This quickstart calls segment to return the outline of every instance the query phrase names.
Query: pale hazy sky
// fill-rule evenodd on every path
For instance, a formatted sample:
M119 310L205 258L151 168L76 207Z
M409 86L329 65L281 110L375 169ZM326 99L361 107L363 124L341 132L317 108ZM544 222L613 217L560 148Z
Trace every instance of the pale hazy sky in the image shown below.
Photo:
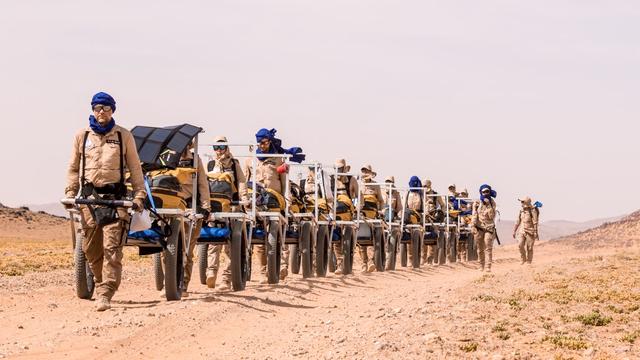
M276 127L287 145L301 145L311 158L331 164L336 157L346 157L355 168L370 162L381 176L392 174L404 185L412 174L432 177L436 189L444 192L451 181L477 194L478 186L486 181L495 187L504 220L516 217L518 195L527 194L544 202L543 219L581 220L619 215L638 209L640 173L637 160L640 105L640 1L343 1L111 1L107 2L3 0L0 4L0 61L1 149L5 159L0 191L0 202L10 205L54 202L62 196L73 133L87 124L91 97L97 91L110 92L118 103L115 120L126 128L141 124L162 126L188 122L206 128L206 138L225 133L232 141L253 141L253 135L259 127Z

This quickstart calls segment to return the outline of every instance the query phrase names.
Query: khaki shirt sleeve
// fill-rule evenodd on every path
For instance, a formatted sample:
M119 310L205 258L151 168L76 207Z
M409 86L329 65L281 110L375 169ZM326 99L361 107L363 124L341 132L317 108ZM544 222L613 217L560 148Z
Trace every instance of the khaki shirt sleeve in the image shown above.
M532 221L534 226L537 232L538 227L539 215L539 211L536 209L538 208L533 208L532 213Z
M253 159L249 158L245 160L245 161L243 173L245 177L245 182L252 180L252 171L251 173L252 165L252 160Z
M197 161L198 159L198 192L200 200L200 204L201 208L206 209L210 209L211 205L210 204L210 193L209 186L208 177L203 164L202 159L198 156Z
M236 174L237 178L239 199L242 201L247 201L248 199L247 180L239 163L239 162L234 159L234 165L236 168Z
M385 201L384 197L383 197L381 188L379 186L375 186L376 190L376 194L378 201L378 209L381 210L383 209L386 204Z
M472 216L471 225L474 227L478 225L479 219L478 209L479 203L478 201L475 201L472 206Z
M395 203L395 207L394 211L399 214L403 209L402 199L399 193L400 192L395 191L394 194L395 199L396 199Z
M138 153L133 135L129 132L122 132L125 152L125 160L127 168L130 173L130 179L133 189L135 198L143 199L146 197L146 193L144 183L144 178Z
M81 155L80 148L82 145L81 143L85 132L79 132L75 137L73 142L71 154L68 167L67 175L67 179L65 191L65 197L75 197L78 193L80 186L79 181L80 173Z
M515 233L518 229L521 223L522 215L522 211L519 211L519 213L516 221L514 227L514 231Z
M356 198L358 197L359 192L358 182L354 177L350 177L349 186L349 193Z
M446 205L444 201L442 196L438 196L436 199L437 203L440 207L441 210L445 211L446 207Z

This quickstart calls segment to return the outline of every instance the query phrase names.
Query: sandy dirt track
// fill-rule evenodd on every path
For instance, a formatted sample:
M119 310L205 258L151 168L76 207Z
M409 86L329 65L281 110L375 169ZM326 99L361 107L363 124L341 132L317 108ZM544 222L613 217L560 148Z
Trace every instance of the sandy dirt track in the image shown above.
M388 272L303 280L300 275L293 275L278 286L259 285L254 280L243 293L217 293L197 283L197 270L190 297L177 302L166 302L154 288L150 268L145 264L125 264L123 283L113 302L113 309L104 313L94 312L95 302L77 299L74 295L71 272L67 270L0 278L0 357L85 359L92 358L147 358L272 359L295 358L307 359L448 358L534 359L541 358L640 358L637 342L619 340L623 335L640 329L640 311L631 309L625 321L616 319L610 326L599 328L578 324L583 330L576 333L583 343L566 345L551 338L555 334L572 334L574 322L561 320L563 311L574 311L579 302L569 310L548 310L554 314L545 314L548 305L522 300L515 309L509 296L541 284L538 279L552 269L576 270L593 268L592 256L585 252L572 256L570 249L547 245L538 250L534 266L520 265L515 247L497 248L497 260L492 274L484 274L475 269L475 263ZM600 257L596 261L618 261Z

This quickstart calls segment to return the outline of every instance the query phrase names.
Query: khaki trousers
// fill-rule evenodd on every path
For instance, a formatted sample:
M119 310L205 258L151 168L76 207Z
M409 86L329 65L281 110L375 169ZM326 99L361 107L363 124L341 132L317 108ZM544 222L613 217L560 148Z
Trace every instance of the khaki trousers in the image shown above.
M492 261L492 252L493 244L495 237L494 233L478 229L474 235L474 239L477 245L478 251L478 256L481 267L484 268L485 266L489 269L491 269Z
M118 209L120 220L108 225L98 226L95 222L88 208L84 206L80 208L84 235L82 246L85 255L90 268L93 273L98 297L104 297L111 299L119 287L121 282L123 250L123 242L128 226L129 216L124 209Z

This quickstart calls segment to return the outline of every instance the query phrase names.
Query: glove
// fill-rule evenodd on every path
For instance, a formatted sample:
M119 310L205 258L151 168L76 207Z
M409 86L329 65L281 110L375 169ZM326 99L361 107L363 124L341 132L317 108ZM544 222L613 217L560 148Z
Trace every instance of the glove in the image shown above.
M203 208L199 210L199 215L200 213L203 217L204 221L207 221L209 219L210 213L209 209L207 209Z
M136 198L132 200L134 205L132 209L138 212L142 212L144 209L145 208L144 203L144 199L140 198Z

